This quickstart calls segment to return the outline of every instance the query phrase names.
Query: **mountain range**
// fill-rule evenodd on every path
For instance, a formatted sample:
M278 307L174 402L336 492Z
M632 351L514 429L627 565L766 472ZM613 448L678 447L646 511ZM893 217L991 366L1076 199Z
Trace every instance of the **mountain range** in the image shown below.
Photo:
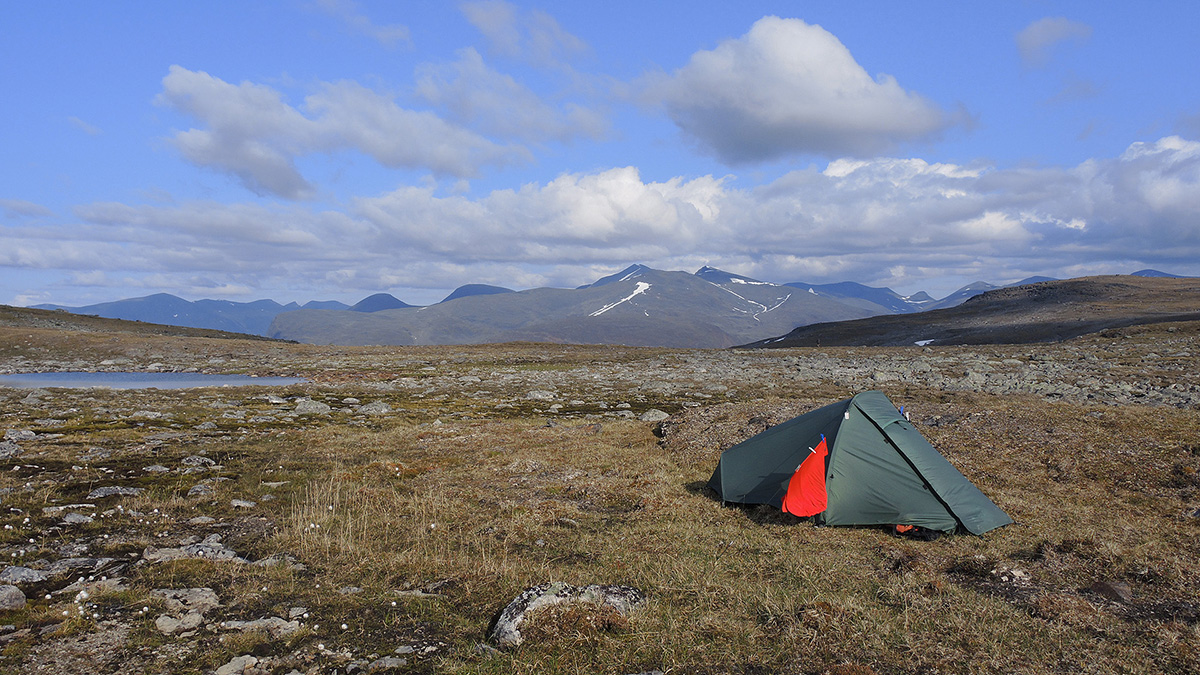
M827 284L792 283L775 284L705 266L693 274L635 265L576 289L544 288L516 291L498 286L468 283L434 305L412 306L385 292L371 295L352 306L333 301L281 304L269 299L243 303L224 300L188 301L166 293L79 307L39 304L36 308L187 327L215 329L320 344L463 344L520 340L681 347L726 347L781 336L806 325L888 315L902 315L954 307L977 295L1001 287L983 282L973 283L939 300L923 292L908 296L854 282ZM1175 277L1155 270L1141 270L1134 277ZM1038 276L1008 286L1018 286L1049 280Z

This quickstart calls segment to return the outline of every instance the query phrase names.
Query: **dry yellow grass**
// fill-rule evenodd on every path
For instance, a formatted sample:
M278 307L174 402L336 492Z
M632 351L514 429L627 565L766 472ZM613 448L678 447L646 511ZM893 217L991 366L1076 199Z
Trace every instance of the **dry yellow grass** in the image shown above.
M4 428L29 427L40 416L61 414L63 437L29 443L23 457L0 468L6 509L0 552L8 556L35 527L38 540L21 560L52 559L68 544L85 542L90 555L128 555L211 532L252 561L287 553L305 569L191 560L131 567L123 573L131 588L102 605L102 620L72 619L69 634L107 631L106 620L133 627L114 665L146 672L203 672L239 653L255 653L273 663L272 672L325 671L403 648L414 672L501 673L944 673L1195 672L1200 659L1200 519L1200 410L883 386L934 445L1019 523L981 537L955 536L928 543L894 538L882 530L818 528L770 509L724 508L703 487L722 448L763 427L846 394L845 383L798 381L779 375L778 359L809 358L805 350L743 357L762 373L711 391L698 365L720 353L514 345L475 348L346 350L237 344L225 352L235 368L253 361L274 372L320 371L322 380L294 392L335 403L345 398L389 400L398 411L375 419L346 413L251 423L272 409L253 392L183 394L56 392L38 408L12 393L4 398ZM643 590L650 600L627 618L566 607L544 615L524 646L500 653L480 649L493 616L524 588L556 579L574 584L628 584ZM305 628L286 641L203 629L187 643L205 658L169 657L183 643L155 632L150 614L137 613L153 588L214 587L223 601L218 618L249 620L306 608ZM42 507L79 500L98 484L144 485L147 491L122 503L144 518L107 517L72 531L41 515ZM660 394L635 378L601 396L587 390L609 384L591 374L659 369L677 367L683 393ZM188 496L198 478L184 473L147 474L147 464L177 465L199 452L223 465L213 495ZM61 600L37 600L0 621L36 631L54 624ZM29 638L8 641L0 671L19 672L48 660ZM608 415L624 400L634 413L656 405L675 413L661 440L652 423ZM113 426L109 411L151 406L168 413L161 421ZM206 433L193 432L215 401L247 413ZM554 383L565 413L523 395ZM891 351L858 350L845 359L891 358ZM217 531L187 523L197 514L217 519ZM1104 584L1129 590L1129 599L1110 600ZM251 510L230 506L233 498L257 501ZM208 354L215 344L201 340L188 348ZM84 462L95 447L110 454ZM1055 345L1035 348L1053 358Z

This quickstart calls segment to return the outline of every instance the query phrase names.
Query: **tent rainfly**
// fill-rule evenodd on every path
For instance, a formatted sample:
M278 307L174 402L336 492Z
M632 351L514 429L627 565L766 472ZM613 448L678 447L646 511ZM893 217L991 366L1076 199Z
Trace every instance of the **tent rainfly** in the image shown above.
M960 528L977 535L1014 522L922 437L881 391L869 391L810 412L769 429L724 451L708 485L726 502L773 505L797 516L813 516L817 525L909 525L948 533Z

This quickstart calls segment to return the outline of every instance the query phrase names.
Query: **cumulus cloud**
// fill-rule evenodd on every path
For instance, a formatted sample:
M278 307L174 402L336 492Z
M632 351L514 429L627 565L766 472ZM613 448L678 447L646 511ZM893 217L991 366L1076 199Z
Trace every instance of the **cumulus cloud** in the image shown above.
M705 263L775 282L855 280L874 285L909 285L941 277L1008 282L1036 274L1063 276L1150 267L1191 274L1200 255L1200 143L1173 136L1133 144L1117 157L1092 159L1076 166L1008 169L927 162L917 158L844 159L787 174L759 187L739 188L735 177L701 176L647 182L634 166L562 175L548 182L473 197L440 193L436 186L406 187L353 201L345 211L209 202L149 206L101 202L76 209L77 224L4 225L0 268L102 271L112 280L165 274L179 283L165 288L195 287L194 276L251 289L288 289L357 295L398 288L425 288L438 297L410 297L410 301L432 301L460 283L481 282L516 287L583 284L635 261L669 269L694 269ZM1063 270L1062 260L1074 260L1074 268Z
M1048 62L1053 48L1060 43L1070 40L1083 41L1090 38L1092 29L1089 25L1062 17L1046 17L1033 22L1017 33L1015 40L1023 65L1033 68L1044 67Z
M775 159L797 154L870 156L885 153L901 143L933 138L955 123L955 119L918 94L904 90L894 78L885 74L872 79L836 37L821 27L798 20L769 16L757 21L743 37L722 42L715 49L696 52L685 66L668 75L651 77L646 87L648 99L662 103L673 122L726 163L737 164Z
M249 82L234 85L201 71L192 71L173 64L164 80L157 102L194 117L207 127L177 132L171 142L189 162L236 175L244 186L258 194L269 194L291 199L305 199L315 190L295 166L297 156L348 149L358 150L391 168L419 168L453 176L473 177L482 165L496 165L528 160L528 151L518 146L502 146L425 111L402 109L391 98L352 82L325 83L306 99L303 112L286 103L281 92L270 87Z
M491 138L513 138L531 142L550 140L564 142L580 136L598 138L607 131L607 121L602 115L581 105L569 103L559 107L550 106L542 98L510 76L490 68L475 49L467 48L458 52L456 61L446 64L426 64L418 69L416 94L446 112L449 119L458 124L479 129Z

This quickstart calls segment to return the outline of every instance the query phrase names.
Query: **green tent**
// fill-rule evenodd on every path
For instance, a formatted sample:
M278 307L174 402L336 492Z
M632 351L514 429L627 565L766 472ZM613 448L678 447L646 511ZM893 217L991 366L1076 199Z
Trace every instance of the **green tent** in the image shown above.
M948 532L961 528L977 535L1014 522L929 444L881 391L869 391L810 412L769 429L723 452L709 485L725 502L774 505L797 515L814 515L816 523L833 526L858 525L907 525Z

